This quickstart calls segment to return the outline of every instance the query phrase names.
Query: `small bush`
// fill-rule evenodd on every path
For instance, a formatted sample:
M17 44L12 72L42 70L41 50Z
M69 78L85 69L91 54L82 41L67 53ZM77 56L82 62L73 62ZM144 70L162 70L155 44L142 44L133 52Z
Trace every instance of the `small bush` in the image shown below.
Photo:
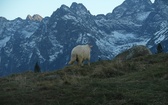
M38 63L37 61L34 67L34 72L36 73L41 72L40 65L39 67Z

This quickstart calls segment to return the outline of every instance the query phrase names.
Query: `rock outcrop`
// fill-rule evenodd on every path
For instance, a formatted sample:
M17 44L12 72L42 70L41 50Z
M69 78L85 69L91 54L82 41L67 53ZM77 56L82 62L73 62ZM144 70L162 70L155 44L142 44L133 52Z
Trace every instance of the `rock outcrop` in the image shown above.
M145 46L141 45L137 45L139 46L135 46L119 54L115 57L115 59L119 59L125 61L123 60L128 60L133 58L141 56L150 55L152 54L150 50Z

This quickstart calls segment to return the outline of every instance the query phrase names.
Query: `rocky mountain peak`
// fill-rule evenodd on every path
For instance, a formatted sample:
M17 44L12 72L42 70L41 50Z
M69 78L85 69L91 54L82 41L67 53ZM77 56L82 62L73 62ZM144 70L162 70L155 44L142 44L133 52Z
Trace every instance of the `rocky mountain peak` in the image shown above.
M123 17L128 16L132 16L136 13L145 12L152 11L153 9L153 5L151 1L149 0L125 0L123 3L114 9L112 15L113 13L112 17L117 19Z
M6 21L7 21L7 19L3 17L0 17L0 23Z
M151 4L153 3L149 0L124 0L127 2L132 3L130 2L135 3L143 3L141 2Z
M162 14L162 17L166 19L167 21L168 19L167 20L168 16L168 1L166 0L155 0L154 5L157 12L158 10L159 14Z
M155 0L154 4L155 2L155 4L166 3L167 0Z
M69 10L69 7L63 4L64 5L61 5L60 9L67 10Z
M53 13L51 16L51 18L54 17L55 18L56 17L60 18L58 17L63 16L66 14L71 12L70 8L67 6L63 4L63 6L62 4L60 8L59 8L54 12Z
M76 10L77 11L82 9L87 11L86 7L81 3L79 3L73 2L71 6L70 5L70 9Z
M26 20L31 20L32 18L32 16L31 15L27 15Z
M0 20L8 20L4 17L1 17L0 15Z
M64 5L60 5L62 6L56 10L51 16L51 18L56 18L57 17L58 18L63 16L67 17L70 16L70 15L73 16L77 15L83 18L88 16L89 15L90 17L91 14L90 13L82 3L79 3L73 2L71 6L69 7L63 4ZM49 19L53 21L54 20L56 19ZM68 15L68 16L64 16L66 15Z
M26 20L41 21L43 20L41 19L43 19L40 15L36 14L32 16L31 15L27 15Z
M82 15L83 13L83 15L87 14L91 14L90 13L85 6L81 3L79 3L73 2L71 6L70 7L71 10L80 15Z
M164 0L155 0L154 5L155 7L159 7L162 8L160 7L164 8L164 6L168 6L168 1Z

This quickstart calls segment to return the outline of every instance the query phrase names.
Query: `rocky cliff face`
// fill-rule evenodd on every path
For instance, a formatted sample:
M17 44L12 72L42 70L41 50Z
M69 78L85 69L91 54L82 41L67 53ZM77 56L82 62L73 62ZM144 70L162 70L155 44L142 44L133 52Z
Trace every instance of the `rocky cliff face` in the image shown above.
M148 44L147 44L150 49L151 47L151 50L155 53L157 52L156 49L157 44L161 42L161 43L164 48L164 52L168 51L168 49L166 45L167 45L168 41L168 3L164 0L155 0L154 4L153 4L155 9L154 10L150 15L147 20L147 26L149 26L149 28L147 28L147 32L150 32L148 31L153 30L153 35L151 39L149 40Z
M123 51L133 46L138 45L146 45L153 50L158 43L162 41L166 44L167 42L167 15L167 9L161 8L163 7L167 8L167 5L160 0L156 0L154 4L151 3L150 0L125 0L124 2L113 10L113 12L106 15L101 15L93 16L87 9L83 4L72 3L70 7L63 5L54 12L50 17L42 18L38 16L28 16L26 20L20 18L10 21L2 17L0 19L0 51L0 75L6 75L11 73L20 72L27 70L33 70L34 65L38 61L41 67L42 71L56 70L65 66L70 59L70 55L71 49L75 46L79 44L84 44L89 43L93 45L93 48L91 54L91 62L96 61L99 59L111 59Z
M1 26L0 29L0 51L0 72L1 76L2 74L4 75L16 72L21 72L28 64L29 58L28 54L33 51L32 50L28 48L29 43L26 43L34 32L39 28L40 24L40 22L38 21L30 21L24 20L20 18L16 18L15 20L9 21L4 18L0 18L0 20L2 20L4 21L0 21Z
M42 21L42 19L43 19L40 15L36 14L32 16L31 15L27 15L26 20L37 21Z

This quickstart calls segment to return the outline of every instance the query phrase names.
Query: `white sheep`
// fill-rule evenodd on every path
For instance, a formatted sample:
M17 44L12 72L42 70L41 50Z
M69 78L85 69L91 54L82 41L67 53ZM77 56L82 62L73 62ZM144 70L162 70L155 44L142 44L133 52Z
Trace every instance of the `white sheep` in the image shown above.
M76 60L78 63L78 65L83 66L83 62L86 60L87 60L89 67L90 65L90 57L91 47L93 46L86 44L88 45L79 45L73 48L71 52L71 59L68 64L73 64Z

